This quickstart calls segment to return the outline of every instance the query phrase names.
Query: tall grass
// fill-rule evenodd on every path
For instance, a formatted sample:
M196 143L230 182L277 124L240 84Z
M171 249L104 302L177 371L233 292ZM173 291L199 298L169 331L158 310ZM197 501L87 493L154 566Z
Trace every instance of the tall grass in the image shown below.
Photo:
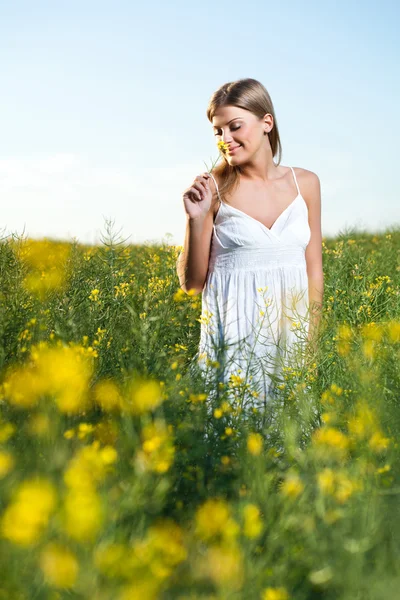
M400 597L399 455L400 411L400 229L373 234L351 230L323 241L324 304L317 350L303 362L289 364L266 415L258 409L245 416L236 400L250 391L249 382L239 375L221 384L218 361L209 367L215 376L205 381L195 362L200 330L201 296L180 291L175 266L181 248L166 244L129 246L108 228L100 246L9 237L0 243L0 350L1 372L0 405L0 598L138 599L386 600Z

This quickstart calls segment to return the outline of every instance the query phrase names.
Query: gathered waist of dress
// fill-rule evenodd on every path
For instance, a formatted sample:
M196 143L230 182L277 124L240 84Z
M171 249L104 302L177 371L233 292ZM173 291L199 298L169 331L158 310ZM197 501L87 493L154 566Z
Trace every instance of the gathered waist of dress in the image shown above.
M306 267L304 247L296 245L292 246L288 245L280 245L282 246L260 247L244 247L230 248L223 252L219 251L216 253L211 252L209 263L209 271L220 270L224 271L237 270L272 269L286 266L297 267Z

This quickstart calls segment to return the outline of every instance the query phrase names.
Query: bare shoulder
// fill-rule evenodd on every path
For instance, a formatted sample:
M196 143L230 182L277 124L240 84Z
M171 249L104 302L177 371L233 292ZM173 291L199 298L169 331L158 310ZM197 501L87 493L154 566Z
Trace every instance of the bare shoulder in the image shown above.
M320 180L317 174L312 171L302 168L297 167L293 167L295 172L298 183L301 193L308 205L319 203L321 202L321 187Z

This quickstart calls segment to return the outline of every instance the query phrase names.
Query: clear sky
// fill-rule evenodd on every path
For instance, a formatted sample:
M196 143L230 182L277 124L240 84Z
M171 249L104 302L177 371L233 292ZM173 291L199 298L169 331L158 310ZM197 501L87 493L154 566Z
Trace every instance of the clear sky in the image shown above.
M182 192L218 155L211 125L206 117L206 106L213 92L224 83L248 76L260 80L269 92L274 105L283 149L281 164L313 170L320 177L322 193L322 234L335 235L351 226L377 232L400 223L400 191L398 141L400 137L399 33L400 7L398 0L354 2L339 0L270 3L259 1L150 2L73 0L66 2L15 0L0 1L0 51L1 83L0 106L0 188L2 204L2 237L13 232L34 237L48 236L97 244L105 230L106 218L114 221L114 229L130 243L161 241L183 245L185 226Z

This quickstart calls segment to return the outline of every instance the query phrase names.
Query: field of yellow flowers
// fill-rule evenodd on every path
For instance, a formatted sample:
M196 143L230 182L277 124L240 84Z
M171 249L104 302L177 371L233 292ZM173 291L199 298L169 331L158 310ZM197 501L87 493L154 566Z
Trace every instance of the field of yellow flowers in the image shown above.
M0 241L0 487L0 600L36 599L139 600L395 600L400 597L400 451L400 230L375 235L356 231L323 241L325 288L320 340L311 361L287 368L276 403L277 428L269 430L257 412L244 420L232 399L247 386L239 376L210 398L208 384L192 366L199 339L201 296L181 291L176 273L176 260L182 248L170 244L130 246L110 236L100 246L12 237Z

